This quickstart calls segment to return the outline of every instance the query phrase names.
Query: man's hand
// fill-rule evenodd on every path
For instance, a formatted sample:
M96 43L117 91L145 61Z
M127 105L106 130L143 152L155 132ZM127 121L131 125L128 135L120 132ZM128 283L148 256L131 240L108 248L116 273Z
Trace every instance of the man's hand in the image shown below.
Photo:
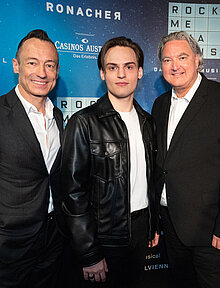
M89 280L93 282L104 282L106 279L106 272L108 272L107 264L104 257L104 259L99 262L96 264L92 266L87 267L83 267L83 271L84 277L85 280Z
M220 249L220 238L214 235L213 234L212 245L213 247L217 249Z
M149 243L148 247L153 247L157 245L158 245L159 239L159 234L155 233L155 236L153 240L149 241Z

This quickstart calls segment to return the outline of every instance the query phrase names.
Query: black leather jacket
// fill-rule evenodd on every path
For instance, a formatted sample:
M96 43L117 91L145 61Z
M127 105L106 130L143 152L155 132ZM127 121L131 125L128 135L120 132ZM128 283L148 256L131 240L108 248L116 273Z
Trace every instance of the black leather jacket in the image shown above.
M130 234L130 162L128 134L127 129L118 112L113 107L106 94L93 105L82 110L73 115L68 122L65 133L63 147L62 172L62 185L65 196L63 204L63 209L71 234L73 248L80 258L83 266L89 266L98 263L103 257L101 250L101 245L112 246L125 246L129 244ZM151 116L140 107L134 99L134 105L139 117L141 130L143 138L146 154L148 187L148 193L150 212L150 225L149 238L152 239L156 230L157 216L154 205L154 189L152 172L154 168L155 137L154 124Z

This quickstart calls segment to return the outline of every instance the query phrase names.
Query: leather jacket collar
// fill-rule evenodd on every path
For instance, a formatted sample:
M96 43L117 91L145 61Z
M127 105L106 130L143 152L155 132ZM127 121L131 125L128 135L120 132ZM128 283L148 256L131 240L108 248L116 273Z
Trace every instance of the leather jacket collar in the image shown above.
M108 94L107 92L104 96L99 99L98 99L97 103L98 107L98 117L101 118L107 117L115 114L119 114L117 112L112 105L109 99ZM134 106L135 108L141 117L146 118L146 117L149 118L148 112L147 114L140 106L135 99L133 100Z

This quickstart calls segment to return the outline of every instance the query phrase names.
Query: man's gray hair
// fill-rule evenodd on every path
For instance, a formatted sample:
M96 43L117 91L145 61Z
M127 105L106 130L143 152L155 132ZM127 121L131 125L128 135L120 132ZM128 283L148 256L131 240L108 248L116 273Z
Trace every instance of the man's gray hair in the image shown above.
M160 42L158 48L158 57L161 62L162 60L162 55L165 44L170 41L177 40L186 40L194 54L199 56L199 62L198 71L201 71L203 68L204 64L203 60L203 56L200 48L196 40L190 35L187 32L183 31L177 31L179 32L174 32L169 34L169 35L163 37Z

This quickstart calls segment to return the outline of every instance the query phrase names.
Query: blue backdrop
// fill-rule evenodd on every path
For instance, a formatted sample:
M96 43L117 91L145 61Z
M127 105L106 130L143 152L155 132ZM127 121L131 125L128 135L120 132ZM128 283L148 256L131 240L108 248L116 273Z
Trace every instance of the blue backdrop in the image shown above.
M78 103L78 109L88 104L87 97L100 97L105 91L105 86L100 79L97 64L97 55L104 42L110 38L122 35L129 37L140 44L145 53L144 76L139 83L135 97L146 110L150 111L155 98L169 88L161 76L160 67L156 54L158 43L161 37L171 31L182 29L187 30L199 41L200 45L207 49L208 34L213 48L217 51L215 57L206 58L205 75L220 82L220 1L212 0L212 4L207 1L187 1L187 5L179 1L157 0L138 0L134 1L130 0L81 1L77 0L52 0L48 1L38 0L34 1L22 0L1 0L0 19L1 38L0 63L0 95L6 93L18 82L12 70L12 59L15 55L18 43L30 30L38 28L45 29L55 43L60 55L60 72L57 86L51 97L65 113L73 113L77 108L74 101L75 97L81 97L82 105ZM61 100L65 97L69 105L68 109L61 106ZM212 32L208 21L210 16L214 22ZM179 7L177 13L175 7ZM199 15L195 11L201 11ZM69 103L69 97L73 98Z
M139 43L145 53L144 77L139 81L135 96L141 106L149 112L156 97L168 89L169 85L162 78L159 63L157 59L157 47L161 37L171 31L186 30L194 36L203 49L205 61L205 73L207 77L220 81L220 0L204 1L193 0L189 1L147 0L80 0L37 0L33 1L27 0L1 0L0 15L0 31L1 35L0 66L1 75L0 80L0 95L9 92L17 83L17 76L13 74L12 60L16 53L18 43L29 31L38 28L46 30L56 46L60 57L60 71L57 85L51 95L52 99L63 112L66 121L72 113L91 103L104 94L106 90L105 84L100 79L97 64L97 57L101 47L105 41L113 37L124 35ZM163 241L161 241L160 247L150 250L148 254L145 269L148 276L147 283L151 282L151 287L161 287L162 282L164 288L167 284L167 276L166 272L168 267L163 246Z

